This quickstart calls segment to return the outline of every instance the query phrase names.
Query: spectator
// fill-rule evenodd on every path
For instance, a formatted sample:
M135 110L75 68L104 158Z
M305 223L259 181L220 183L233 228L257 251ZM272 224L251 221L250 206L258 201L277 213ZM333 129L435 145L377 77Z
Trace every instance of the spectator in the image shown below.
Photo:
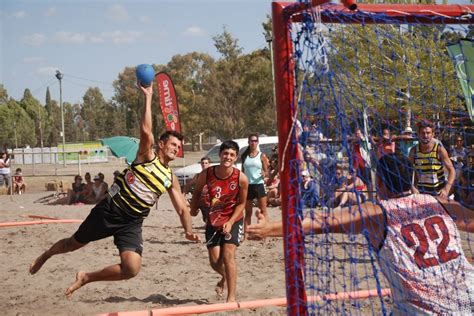
M104 174L100 173L93 177L92 193L87 201L88 203L92 204L96 204L102 200L107 192L108 186L103 180L103 175Z
M342 207L354 205L362 203L367 200L367 187L365 183L358 177L352 172L348 172L346 177L344 177L344 173L341 167L336 170L336 178L340 178L338 182L340 183L340 187L336 191L334 198L334 203L332 203L334 207Z
M424 193L432 195L438 195L445 198L449 197L452 186L455 180L455 170L447 152L442 143L434 138L434 126L429 120L421 120L418 124L418 133L419 144L410 150L409 160L414 165L415 171L415 181L412 189L414 193ZM447 170L448 178L446 181L445 172Z
M463 168L463 163L465 160L467 156L467 150L463 145L463 139L461 135L459 135L455 137L455 143L450 152L450 158L456 171L456 180L458 180Z
M91 174L88 172L86 172L84 176L85 184L84 189L81 193L84 197L84 204L85 202L86 204L93 194L93 189L92 191L93 184Z
M202 189L201 196L198 205L197 212L201 211L203 221L206 223L208 222L208 218L210 207L210 203L207 184L205 184ZM198 173L190 180L186 184L183 191L184 194L191 193L193 192L198 178L200 173ZM202 170L204 170L211 166L211 161L209 157L203 157L200 161L201 166ZM196 216L198 213L192 213L191 216Z
M83 178L79 175L76 175L70 189L67 190L67 195L64 197L58 199L47 204L50 205L69 205L77 203L84 203L86 198L86 197L83 193L86 184L82 182Z
M354 136L351 140L352 154L352 164L357 176L361 178L370 188L371 186L371 174L370 170L371 166L369 140L364 135L361 129L357 127L354 132Z
M280 191L280 183L278 167L278 159L272 156L272 158L270 161L269 176L266 181L267 195L267 206L281 206Z
M395 152L395 147L396 147L395 143L392 138L389 128L383 128L382 133L382 135L375 144L376 149L376 153L377 159L381 158L383 155L396 153Z
M10 159L6 150L4 149L0 149L0 186L6 185L5 186L7 187L9 194L11 191L11 186L10 163Z
M185 195L193 192L199 173L198 173L191 179L187 181L183 189L183 192ZM202 157L200 161L201 169L201 171L206 169L211 165L211 161L209 157Z
M26 184L24 180L24 178L22 174L22 170L21 168L17 168L12 178L13 186L13 193L15 193L20 195L26 192Z
M107 191L109 186L107 182L105 182L105 175L103 173L99 172L98 175L102 184L104 185L102 186L106 189L104 190Z
M396 138L399 142L398 147L397 147L399 152L405 157L409 157L409 155L411 148L412 148L418 144L418 140L417 139L413 137L413 131L411 127L407 127L402 133L401 135Z
M251 220L253 211L253 203L254 199L257 199L257 205L261 212L267 216L267 198L265 189L264 180L268 173L269 164L267 156L259 150L259 138L257 134L250 134L248 137L248 147L242 154L242 171L247 177L249 182L247 200L245 208L245 215L244 222L246 227L251 224Z
M319 203L319 194L316 189L316 184L315 182L311 177L308 171L304 169L301 173L303 179L302 180L300 188L303 201L305 207L313 208L317 206Z

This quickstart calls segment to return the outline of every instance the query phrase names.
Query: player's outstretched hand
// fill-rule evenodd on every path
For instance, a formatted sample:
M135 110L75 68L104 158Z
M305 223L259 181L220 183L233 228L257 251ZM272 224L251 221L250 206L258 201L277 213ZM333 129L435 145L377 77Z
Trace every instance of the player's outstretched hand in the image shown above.
M196 243L200 243L202 242L200 236L194 233L190 232L186 232L185 234L185 238L191 241L198 242Z
M247 227L248 239L253 240L261 240L263 239L269 234L270 230L270 223L260 210L257 210L257 217L258 221L257 224L251 225Z
M153 94L153 89L152 84L147 87L143 87L137 80L137 85L142 92L145 96L152 96Z

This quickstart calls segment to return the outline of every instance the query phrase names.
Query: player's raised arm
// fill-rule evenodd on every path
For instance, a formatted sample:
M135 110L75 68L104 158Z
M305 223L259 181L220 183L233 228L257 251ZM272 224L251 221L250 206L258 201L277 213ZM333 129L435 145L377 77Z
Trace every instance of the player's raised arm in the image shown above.
M152 85L144 87L137 83L145 98L145 103L143 108L142 117L140 123L140 142L136 158L134 163L139 163L149 161L153 159L155 155L153 148L154 144L154 137L152 131L152 114L151 110L153 91Z

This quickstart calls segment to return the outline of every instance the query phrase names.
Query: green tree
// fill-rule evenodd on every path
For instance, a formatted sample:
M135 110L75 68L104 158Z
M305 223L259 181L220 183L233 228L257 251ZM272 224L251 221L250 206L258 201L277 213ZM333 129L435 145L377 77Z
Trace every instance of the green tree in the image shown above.
M39 101L34 98L29 89L25 89L23 97L20 103L21 106L35 123L35 127L36 141L30 144L32 146L37 146L44 147L44 140L43 129L45 121L47 117L46 111L40 103Z
M206 77L210 74L214 62L213 58L206 54L194 52L184 55L175 55L167 65L160 69L168 73L173 80L179 105L181 127L186 140L192 142L192 148L195 148L195 143L198 141L200 133L208 133L208 118L203 110L205 106L206 100L204 93L203 83ZM160 111L156 111L159 113L158 118L162 127L164 120Z
M262 50L246 55L242 54L242 49L238 44L238 40L234 38L225 28L223 33L214 37L215 45L222 58L217 61L205 81L204 88L206 99L205 109L207 113L219 113L219 118L208 122L210 129L218 136L223 139L243 137L252 132L262 133L267 132L272 133L272 124L274 120L272 94L271 62L267 50Z
M83 101L82 108L80 113L81 119L85 124L85 128L89 135L89 140L97 140L110 133L106 133L112 129L106 123L111 123L114 121L108 120L108 116L111 115L110 110L109 111L110 106L105 100L99 88L94 87L87 90L83 97Z
M36 142L35 126L34 122L18 102L12 99L0 104L0 126L3 126L0 130L0 144L8 144L9 147L15 147L17 143L19 148L28 145L34 146Z

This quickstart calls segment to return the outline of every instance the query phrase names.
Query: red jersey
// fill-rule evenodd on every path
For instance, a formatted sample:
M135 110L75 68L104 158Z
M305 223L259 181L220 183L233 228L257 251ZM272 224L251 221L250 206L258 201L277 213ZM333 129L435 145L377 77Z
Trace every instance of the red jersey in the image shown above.
M235 207L239 200L239 194L240 188L239 184L240 172L235 166L231 175L224 179L218 178L215 171L218 166L213 166L208 168L207 169L207 184L210 203L210 209L209 216L210 224L215 227L220 227L230 219L234 212ZM243 216L243 214L238 218L235 220L240 220Z

